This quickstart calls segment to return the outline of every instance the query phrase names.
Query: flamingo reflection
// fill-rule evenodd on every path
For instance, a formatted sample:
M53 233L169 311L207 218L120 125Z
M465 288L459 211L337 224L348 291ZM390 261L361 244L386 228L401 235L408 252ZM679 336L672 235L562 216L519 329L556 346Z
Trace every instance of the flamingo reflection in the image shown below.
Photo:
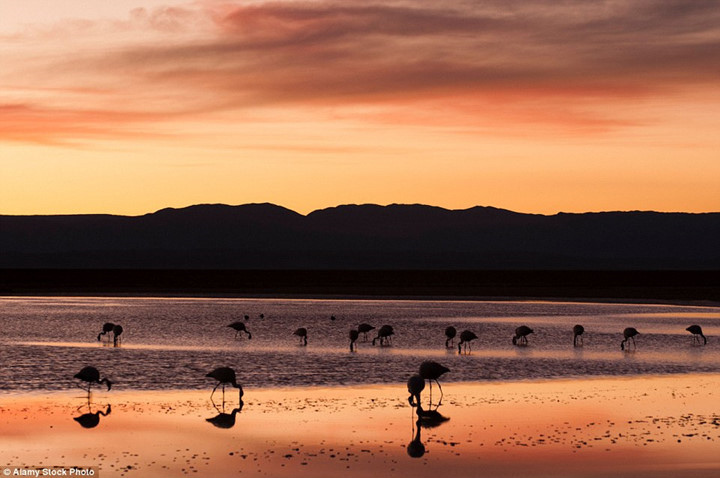
M88 406L88 412L76 417L72 418L77 422L84 428L94 428L98 425L100 420L100 416L108 416L111 412L111 406L112 405L108 404L106 410L102 411L92 412L90 402L88 398L87 408ZM78 408L78 412L82 407L82 406Z

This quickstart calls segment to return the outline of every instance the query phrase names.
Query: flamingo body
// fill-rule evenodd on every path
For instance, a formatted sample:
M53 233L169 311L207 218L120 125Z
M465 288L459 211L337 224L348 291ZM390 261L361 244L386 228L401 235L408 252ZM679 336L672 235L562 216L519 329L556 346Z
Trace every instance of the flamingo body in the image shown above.
M74 375L74 378L78 379L88 384L87 389L89 394L91 385L95 383L100 384L106 383L108 392L111 388L112 382L106 378L100 379L100 373L95 367L87 366L82 369L78 373Z
M464 330L460 335L460 341L458 345L458 353L461 354L461 349L464 344L465 350L467 351L471 341L478 338L476 334L468 330Z
M521 344L527 345L528 341L526 336L534 332L532 329L524 325L515 328L515 335L512 339L513 345L523 345Z
M386 345L391 345L391 338L394 334L394 330L392 326L388 325L384 325L379 329L377 337L373 339L372 344L375 345L376 341L379 340L381 346Z
M246 333L249 339L253 338L251 334L244 323L240 321L236 321L226 326L235 330L236 332L235 337L236 339L238 335L241 331L242 332Z
M625 350L625 346L628 340L632 339L633 344L636 348L635 340L634 337L638 335L639 335L639 333L636 329L632 327L629 327L624 329L623 333L624 339L621 343L621 350Z
M223 397L224 395L224 390L226 385L231 385L234 387L239 389L239 395L241 400L244 393L241 385L237 383L235 370L229 367L219 367L208 373L205 377L213 378L218 381L218 382L211 394L211 399L216 389L221 385L223 386Z
M350 346L350 351L353 352L354 348L356 351L357 347L356 342L359 336L359 332L355 329L353 329L349 331Z
M307 329L302 327L296 330L293 334L294 335L300 337L301 346L302 345L306 346L307 344Z
M445 345L447 349L451 346L453 341L456 336L457 332L454 326L448 326L445 330L445 336L447 337Z
M578 338L582 344L583 340L582 336L584 333L584 327L578 324L573 327L573 331L574 337L573 342L574 346L578 346Z
M703 334L701 326L697 325L692 325L686 328L686 330L692 334L693 334L693 339L698 343L700 342L699 341L700 336L704 341L703 345L707 345L707 339Z

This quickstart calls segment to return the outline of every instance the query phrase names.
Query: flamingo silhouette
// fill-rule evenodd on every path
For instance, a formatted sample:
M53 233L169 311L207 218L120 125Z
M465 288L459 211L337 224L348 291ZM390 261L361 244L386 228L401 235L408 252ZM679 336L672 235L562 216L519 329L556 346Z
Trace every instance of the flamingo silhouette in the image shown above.
M453 341L457 333L456 329L452 326L448 326L445 330L445 336L447 337L445 345L447 349L453 345Z
M441 392L441 396L438 404L442 401L443 393L442 389L437 379L444 374L450 371L448 368L434 361L423 361L419 368L419 374L423 379L427 380L430 385L430 403L432 407L432 381L434 380Z
M527 335L534 333L532 329L524 325L515 328L515 336L513 336L512 341L513 345L527 345L528 341L527 340Z
M624 337L624 339L621 343L621 350L625 350L625 346L627 341L632 338L633 345L636 349L636 345L634 337L638 335L639 335L639 333L635 328L629 327L624 329L623 333Z
M241 412L244 404L242 400L241 400L239 405L240 406L232 410L230 414L219 411L218 415L214 417L205 419L214 426L219 428L226 429L232 428L236 422L236 414Z
M123 331L123 327L121 325L115 324L112 331L113 333L113 343L116 348L122 340L120 337L122 335Z
M692 325L686 328L686 330L692 334L693 334L693 341L699 344L700 338L701 336L704 342L703 345L707 345L707 339L703 334L701 326L697 325Z
M462 346L464 345L466 353L468 352L468 348L469 346L471 351L471 346L470 342L478 338L476 334L468 330L464 330L460 335L460 341L458 345L458 352L460 355Z
M237 383L234 369L227 367L218 367L205 376L208 377L213 378L218 381L211 394L211 400L218 386L222 385L223 397L223 403L224 399L225 385L231 385L239 390L239 396L241 403L244 392L242 386Z
M409 394L408 400L411 406L415 407L420 405L420 393L424 390L425 386L425 379L419 375L413 375L408 379L407 386Z
M375 329L375 327L369 324L365 323L361 323L358 327L358 332L363 334L364 337L364 341L367 341L367 333Z
M296 330L293 334L294 335L300 337L300 345L306 346L307 344L307 329L302 327Z
M84 428L92 428L96 427L99 423L101 415L106 416L111 413L111 405L108 405L105 411L98 411L94 413L91 412L83 414L77 417L72 418L77 422Z
M584 326L578 324L573 327L573 332L574 336L573 343L576 348L578 345L578 340L579 338L581 344L585 344L584 343L582 335L584 334Z
M115 324L108 322L103 324L102 332L98 334L97 338L97 342L101 340L101 336L108 334L108 333L113 331L113 329L115 326Z
M100 374L98 370L94 367L90 366L85 366L73 377L87 383L87 391L89 395L90 389L93 383L102 384L106 384L108 392L111 388L112 382L106 378L100 379ZM80 388L84 388L84 386Z
M357 350L357 346L356 342L359 336L359 332L355 329L351 329L349 332L350 346L350 352L356 351Z
M245 332L250 340L252 337L251 333L249 331L246 327L245 323L244 323L240 321L236 321L226 326L232 328L236 331L235 338L237 338L238 334L241 332Z
M415 423L416 431L413 429L414 437L408 445L406 449L407 454L413 458L418 458L423 456L426 451L425 447L421 440L421 429L424 428L428 429L438 427L450 419L442 415L436 409L424 410L420 404L418 404L416 409L417 419Z
M373 346L379 338L380 346L387 345L391 345L391 337L394 333L393 327L389 325L384 325L379 329L377 337L373 339L372 344Z

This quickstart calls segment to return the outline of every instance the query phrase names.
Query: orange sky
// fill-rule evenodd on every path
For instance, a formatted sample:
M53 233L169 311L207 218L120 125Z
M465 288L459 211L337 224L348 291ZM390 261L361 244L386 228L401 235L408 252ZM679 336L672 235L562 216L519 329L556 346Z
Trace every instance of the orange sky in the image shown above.
M132 215L198 203L272 202L302 212L343 203L424 203L453 208L488 205L524 212L544 213L613 210L720 211L720 69L720 5L704 0L584 1L388 1L346 0L225 2L210 0L181 3L158 0L117 0L92 7L82 0L28 0L0 5L0 214L112 213Z

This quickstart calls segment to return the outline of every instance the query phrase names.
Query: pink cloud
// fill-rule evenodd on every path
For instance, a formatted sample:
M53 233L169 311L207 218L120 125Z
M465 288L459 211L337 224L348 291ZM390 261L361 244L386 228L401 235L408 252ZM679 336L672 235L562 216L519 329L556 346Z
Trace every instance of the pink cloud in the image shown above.
M304 109L366 105L382 107L382 120L411 121L415 118L431 119L422 110L424 104L447 102L445 121L465 125L473 114L483 116L478 123L573 125L584 125L583 131L603 131L633 123L602 106L634 99L646 101L694 88L715 89L720 66L714 59L720 55L720 10L704 0L644 1L607 3L576 0L529 2L490 1L479 4L457 0L442 3L421 1L372 3L349 1L269 2L240 6L207 1L202 9L172 8L133 11L129 20L93 29L84 24L78 35L107 29L106 50L81 49L45 62L34 60L30 81L42 85L48 70L66 75L62 88L107 88L107 95L88 97L88 104L57 111L36 98L20 102L34 105L25 115L40 116L36 134L56 124L56 134L81 135L133 124L212 112L266 107ZM6 126L0 138L28 137L32 128L27 124L27 135L17 133L26 126ZM485 111L462 105L491 105Z

